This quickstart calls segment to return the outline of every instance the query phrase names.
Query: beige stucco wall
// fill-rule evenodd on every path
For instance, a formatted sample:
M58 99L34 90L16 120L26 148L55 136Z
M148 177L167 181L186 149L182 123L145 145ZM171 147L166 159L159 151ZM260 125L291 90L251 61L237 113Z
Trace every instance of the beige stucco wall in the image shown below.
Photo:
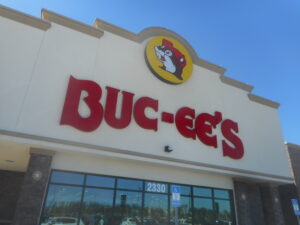
M97 151L113 149L120 154L128 155L137 153L145 156L143 161L147 161L147 155L165 158L158 163L162 169L162 174L170 173L170 177L175 179L176 173L166 168L169 160L179 160L206 165L205 171L234 176L250 176L264 178L289 180L290 176L286 152L285 153L277 109L249 100L247 91L229 85L222 82L218 73L209 69L195 65L192 77L184 84L173 86L162 82L155 77L147 67L144 58L144 51L147 40L139 43L105 31L103 37L97 38L52 22L51 27L45 31L28 26L0 16L0 50L0 69L1 73L0 80L0 129L13 133L33 135L25 141L35 146L34 137L42 137L38 144L45 148L53 148L52 141L67 141L65 145L77 145L73 142L94 146ZM135 100L145 95L159 100L159 112L150 115L159 118L162 111L175 113L180 107L187 106L195 109L197 114L205 112L210 113L221 111L224 119L231 119L239 123L239 136L244 143L245 153L244 157L239 160L223 157L221 145L223 139L219 126L214 132L218 137L218 148L216 149L205 145L198 140L193 140L182 137L176 129L175 125L160 123L158 132L141 129L132 119L131 124L125 129L120 130L109 127L104 120L98 129L90 133L82 132L71 127L59 125L63 105L70 74L79 79L85 79L97 82L103 88L109 86L135 93ZM58 154L62 158L57 158L54 162L55 167L63 167L63 162L66 156ZM165 145L171 145L174 150L171 154L165 153L163 149ZM72 161L78 160L75 155L70 157L67 169L71 169ZM120 168L127 167L116 159L115 165ZM101 171L95 167L88 169L83 165L83 170ZM199 165L197 170L202 171L204 167ZM101 103L105 101L105 90ZM90 156L86 155L86 163ZM84 147L78 150L84 152ZM80 110L84 111L84 104ZM151 169L156 168L153 163ZM222 171L222 167L227 169Z

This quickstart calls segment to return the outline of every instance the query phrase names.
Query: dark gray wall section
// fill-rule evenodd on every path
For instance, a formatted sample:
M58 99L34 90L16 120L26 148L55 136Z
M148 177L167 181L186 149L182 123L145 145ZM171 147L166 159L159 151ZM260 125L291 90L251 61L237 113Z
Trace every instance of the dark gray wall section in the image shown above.
M297 146L288 144L288 152L290 157L290 161L294 176L294 181L296 185L297 189L298 197L299 200L300 198L300 146Z
M15 210L19 196L25 173L21 172L19 172L0 170L0 179L1 183L0 188L0 221L12 221L14 216Z
M286 223L284 217L281 204L281 199L278 186L274 184L265 183L267 184L250 182L235 180L234 182L235 196L237 215L239 225L291 225Z
M285 225L284 218L282 210L278 186L267 184L265 185L261 185L260 189L261 193L261 196L263 204L263 208L265 220L265 224L268 225Z
M279 186L279 190L282 208L285 222L286 225L298 225L297 219L294 213L293 207L292 206L291 199L297 199L297 190L295 185L293 184L287 184L285 185L281 185Z
M234 181L235 197L237 213L238 223L240 225L266 225L264 221L263 207L262 202L261 196L260 189L259 185L254 183L248 183L241 181Z
M46 155L35 153L31 153L30 159L26 175L25 174L24 182L22 187L21 192L16 211L13 223L15 225L37 225L39 221L43 201L46 190L48 179L50 172L52 157L51 155ZM34 173L36 175L41 175L39 179L38 178L39 176L34 177Z

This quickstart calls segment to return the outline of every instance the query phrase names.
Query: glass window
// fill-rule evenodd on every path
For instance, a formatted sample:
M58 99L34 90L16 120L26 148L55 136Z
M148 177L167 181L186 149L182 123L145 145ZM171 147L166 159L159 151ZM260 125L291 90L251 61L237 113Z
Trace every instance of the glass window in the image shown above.
M145 193L144 206L144 225L168 225L168 195L163 194L149 193Z
M51 182L53 183L57 183L72 184L83 185L84 180L84 176L83 174L73 173L66 172L54 171L52 174L51 178Z
M210 188L194 187L193 190L193 195L196 196L208 197L212 197L212 189Z
M217 223L220 224L230 225L233 224L232 217L231 207L230 202L229 200L215 200L214 205L215 203L215 207L217 218Z
M41 222L44 223L50 222L51 224L60 223L56 221L67 220L71 220L77 223L77 219L79 215L80 204L82 193L82 187L67 186L61 185L50 185L48 191L47 200L46 198L45 207L41 218Z
M86 188L84 192L84 196L82 205L82 209L81 218L85 225L86 224L97 224L105 225L109 224L110 219L112 215L113 205L113 201L114 191L112 190L103 189L91 188Z
M229 192L228 190L224 190L214 189L214 197L217 198L229 199L229 195L230 197Z
M115 219L114 224L123 225L141 225L142 200L142 192L124 191L117 191L116 194L116 199L114 217Z
M117 178L117 188L121 189L138 190L142 190L143 188L143 182L140 180L124 179L119 178L118 180Z
M181 205L177 208L178 212L178 224L181 225L192 225L192 208L191 197L182 196L181 195L180 200ZM176 208L172 207L172 203L171 205L170 218L170 225L174 225L175 223L175 212Z
M200 198L194 198L194 225L210 225L215 224L215 214L213 208L213 204L212 199Z
M145 182L145 191L147 192L164 193L168 193L168 185L164 183L152 182Z
M86 185L88 186L105 187L114 188L115 186L115 178L110 177L100 176L88 175L87 178Z
M171 193L172 191L172 187L175 186L179 186L180 188L180 194L183 195L190 195L191 193L191 187L190 186L178 185L171 185Z
M217 188L199 187L195 187L187 185L179 185L160 182L120 178L106 176L83 174L72 172L53 171L51 177L40 223L41 225L50 224L102 225L175 225L175 217L178 218L178 225L231 225L235 224L235 220L232 206L233 204L231 191ZM172 197L180 197L180 204L176 209L172 204ZM173 195L172 192L175 186L180 187L180 195Z

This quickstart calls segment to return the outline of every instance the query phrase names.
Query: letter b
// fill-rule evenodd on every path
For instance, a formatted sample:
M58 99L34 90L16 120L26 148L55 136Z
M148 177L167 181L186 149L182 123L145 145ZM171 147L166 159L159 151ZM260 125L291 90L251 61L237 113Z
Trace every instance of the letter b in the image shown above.
M82 131L91 132L98 128L103 118L103 107L99 101L102 95L102 91L100 86L96 83L92 81L86 80L80 80L76 79L72 76L70 76L69 83L64 105L60 123L62 125L69 125ZM82 100L87 104L88 108L89 106L90 114L88 118L84 118L79 114L78 109L81 95L82 91L86 91L89 95Z

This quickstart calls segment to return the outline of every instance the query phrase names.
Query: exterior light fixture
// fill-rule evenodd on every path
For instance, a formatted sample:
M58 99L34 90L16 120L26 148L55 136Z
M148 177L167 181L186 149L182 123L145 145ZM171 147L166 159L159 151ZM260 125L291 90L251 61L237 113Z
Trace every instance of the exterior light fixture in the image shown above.
M166 145L164 148L164 151L168 153L172 152L173 150L171 146Z

